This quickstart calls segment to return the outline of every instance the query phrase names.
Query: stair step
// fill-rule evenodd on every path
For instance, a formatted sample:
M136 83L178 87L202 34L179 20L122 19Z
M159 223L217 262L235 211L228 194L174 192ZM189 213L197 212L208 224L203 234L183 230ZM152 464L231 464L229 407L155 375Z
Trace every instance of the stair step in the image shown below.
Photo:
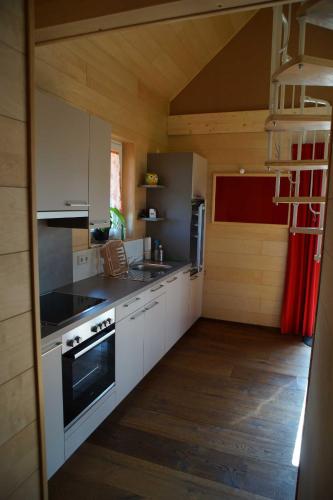
M329 29L333 29L333 4L332 0L308 0L300 7L297 13L297 17L305 19L308 23L323 27Z
M327 114L323 115L313 114L278 114L273 114L268 117L265 123L265 131L296 131L331 130L331 115Z
M286 203L291 204L295 203L304 204L324 204L326 200L325 197L318 196L314 197L301 196L299 197L273 197L273 203Z
M333 86L333 60L310 56L302 55L303 56L298 56L289 62L283 65L273 74L272 79L273 81L277 81L283 84L292 85L328 86Z
M289 171L295 171L328 170L328 161L322 160L283 160L281 161L266 161L265 166L273 170L282 172Z
M291 227L290 229L290 233L297 234L301 234L318 235L322 235L323 233L323 228L303 227Z

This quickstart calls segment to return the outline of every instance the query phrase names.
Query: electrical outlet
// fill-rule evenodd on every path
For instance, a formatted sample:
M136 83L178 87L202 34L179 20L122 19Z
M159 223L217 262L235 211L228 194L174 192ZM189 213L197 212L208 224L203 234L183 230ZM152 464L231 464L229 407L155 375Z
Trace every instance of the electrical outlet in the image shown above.
M87 255L78 255L77 258L77 264L80 265L87 264L89 260Z

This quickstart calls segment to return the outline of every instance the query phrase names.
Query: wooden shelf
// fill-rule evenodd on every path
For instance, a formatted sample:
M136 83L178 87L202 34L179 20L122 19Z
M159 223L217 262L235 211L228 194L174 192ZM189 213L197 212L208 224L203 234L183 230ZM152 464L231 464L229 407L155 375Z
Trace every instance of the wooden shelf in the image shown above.
M323 230L322 228L302 227L291 227L290 229L290 233L295 234L302 234L317 235L321 235L323 234Z
M312 197L302 196L300 197L273 197L273 203L286 203L291 204L295 203L304 204L324 204L326 200L325 197L318 196L316 197Z
M142 188L153 189L160 189L166 187L163 185L157 185L142 184L142 185L138 186Z
M333 29L333 5L332 0L308 0L300 7L297 13L297 18L302 18L306 20L306 22L329 29Z
M265 131L294 131L327 130L331 130L331 115L305 114L306 115L294 114L273 114L268 117L265 123Z
M144 217L140 217L140 220L148 222L157 222L165 220L164 218L154 218Z
M328 169L328 161L320 160L290 160L286 161L266 161L265 166L273 170L282 172L291 171L326 170Z
M326 86L333 86L333 60L310 56L304 55L295 58L291 61L283 65L273 74L272 79L273 81L277 81L283 84L292 85Z

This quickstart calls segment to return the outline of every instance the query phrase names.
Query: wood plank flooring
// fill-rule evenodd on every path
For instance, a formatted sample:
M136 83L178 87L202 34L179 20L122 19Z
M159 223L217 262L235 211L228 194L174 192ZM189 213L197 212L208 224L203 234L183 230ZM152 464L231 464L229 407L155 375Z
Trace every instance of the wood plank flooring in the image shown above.
M49 482L50 500L159 499L277 499L286 500L294 498L297 470L291 463L299 419L306 388L310 355L310 349L303 344L298 337L282 336L272 329L201 319L190 330L113 413L77 451Z

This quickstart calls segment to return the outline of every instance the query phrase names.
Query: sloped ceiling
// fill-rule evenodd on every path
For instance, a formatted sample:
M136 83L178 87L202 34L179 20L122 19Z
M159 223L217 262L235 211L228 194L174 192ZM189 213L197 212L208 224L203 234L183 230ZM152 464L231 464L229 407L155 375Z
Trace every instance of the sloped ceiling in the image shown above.
M122 67L125 73L130 73L155 93L170 101L174 98L239 31L253 16L257 11L246 11L238 13L142 26L112 31L105 34L91 35L77 39L60 42L36 48L36 56L51 65L60 65L60 70L69 73L78 73L77 65L87 63L102 61L100 70L112 71L112 67L117 68ZM69 57L69 53L73 53L73 62ZM62 55L66 50L66 58ZM118 78L123 78L119 73Z
M109 54L130 70L149 87L170 100L180 92L202 69L239 31L251 18L257 11L247 11L234 14L217 16L160 24L156 24L110 32L104 35L93 35L87 38L83 43L91 43Z

